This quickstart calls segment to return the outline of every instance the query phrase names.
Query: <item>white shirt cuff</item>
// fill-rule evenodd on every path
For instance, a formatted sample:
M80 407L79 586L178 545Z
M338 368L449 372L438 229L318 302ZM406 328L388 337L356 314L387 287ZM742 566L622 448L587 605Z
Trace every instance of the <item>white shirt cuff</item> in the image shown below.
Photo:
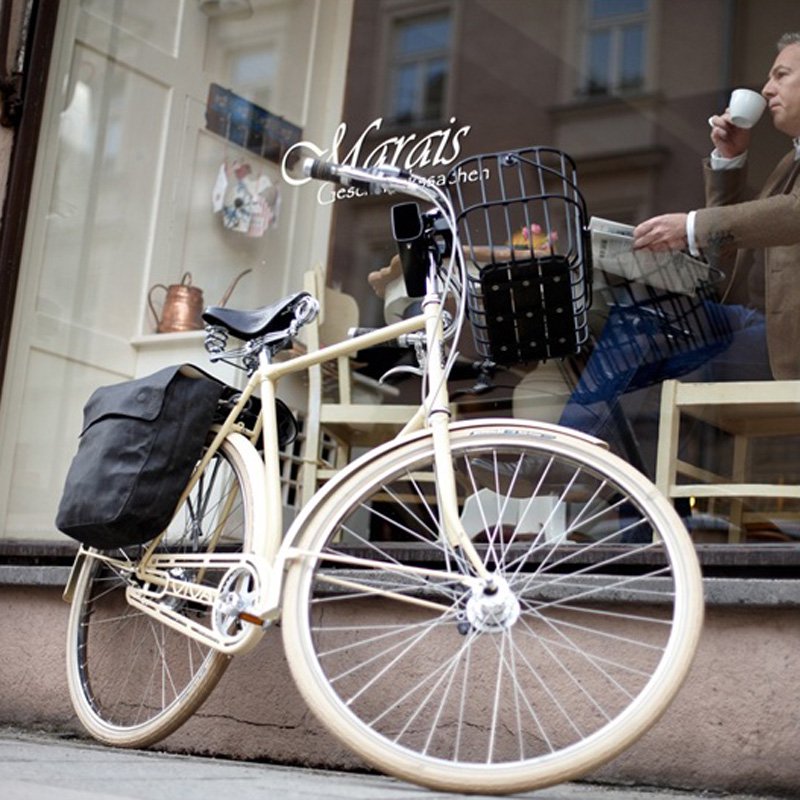
M702 255L697 245L695 237L695 221L696 211L693 210L688 213L686 223L686 232L688 247L691 255L698 258Z
M741 168L745 163L747 159L747 151L739 155L732 158L727 158L720 155L717 149L714 149L710 156L710 165L713 170L720 170Z

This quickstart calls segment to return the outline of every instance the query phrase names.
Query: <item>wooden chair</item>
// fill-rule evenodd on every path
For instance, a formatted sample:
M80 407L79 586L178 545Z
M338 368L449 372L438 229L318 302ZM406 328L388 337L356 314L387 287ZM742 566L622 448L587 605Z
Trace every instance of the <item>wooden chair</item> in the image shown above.
M756 483L747 481L748 450L752 440L762 437L800 435L800 381L692 383L670 380L664 382L662 389L656 468L656 486L669 499L684 497L724 499L730 506L728 542L741 542L750 521L744 510L744 498L773 498L777 507L784 498L800 499L800 487L775 483ZM682 416L697 419L731 436L733 440L731 467L728 475L718 474L679 458L680 425ZM678 482L678 475L684 475L690 482Z
M348 462L356 448L373 446L390 438L405 426L417 410L417 405L384 402L398 396L398 390L356 372L351 358L345 356L323 365L310 368L308 379L308 400L305 424L305 449L302 488L302 503L308 502L320 483ZM357 303L352 296L326 286L324 274L317 269L305 274L304 286L320 303L320 313L316 320L305 327L305 346L309 352L344 339L351 328L358 326L359 316Z

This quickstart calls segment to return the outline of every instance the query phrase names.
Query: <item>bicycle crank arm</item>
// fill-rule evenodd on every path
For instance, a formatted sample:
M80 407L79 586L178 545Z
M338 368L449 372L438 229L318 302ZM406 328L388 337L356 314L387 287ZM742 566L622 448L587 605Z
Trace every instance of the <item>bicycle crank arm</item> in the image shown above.
M259 604L261 583L258 568L245 557L229 555L158 554L139 573L140 585L130 584L126 591L127 600L133 606L158 619L170 627L223 653L232 654L245 651L255 644L263 631L271 623L271 617L262 613ZM224 571L218 579L208 580L213 573Z

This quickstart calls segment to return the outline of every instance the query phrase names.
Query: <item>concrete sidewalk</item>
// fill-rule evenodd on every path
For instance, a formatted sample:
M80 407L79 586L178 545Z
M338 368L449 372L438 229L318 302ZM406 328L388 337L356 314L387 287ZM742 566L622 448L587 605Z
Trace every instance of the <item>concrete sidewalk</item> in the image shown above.
M441 798L476 798L480 796L434 792L381 776L333 772L142 751L119 750L53 734L0 728L0 796L5 800L214 800L417 800L437 800ZM516 796L544 800L713 800L773 800L772 798L702 792L694 793L658 790L650 787L618 788L579 783L573 783Z

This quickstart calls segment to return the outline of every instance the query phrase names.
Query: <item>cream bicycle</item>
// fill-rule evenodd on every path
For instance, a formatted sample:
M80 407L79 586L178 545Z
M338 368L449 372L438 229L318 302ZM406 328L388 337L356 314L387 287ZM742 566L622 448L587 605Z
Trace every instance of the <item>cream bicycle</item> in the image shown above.
M539 274L538 297L567 285L568 319L580 318L585 300L572 274L586 268L584 211L568 158L535 148L482 157L503 185L496 206L481 199L477 214L456 185L455 201L431 183L388 167L365 169L309 162L309 174L372 190L404 193L432 207L416 214L416 203L400 207L401 249L409 265L426 259L425 294L420 315L287 360L275 359L316 311L316 301L303 291L257 311L213 309L206 313L212 357L243 362L250 379L210 437L169 527L149 545L112 551L81 547L65 595L72 602L68 626L68 680L75 711L92 736L113 745L145 747L173 732L197 709L219 680L232 656L252 649L269 625L280 620L288 663L301 694L330 731L377 769L440 790L509 794L572 779L610 759L636 740L666 709L688 671L703 617L700 574L690 539L672 508L648 480L594 439L557 426L514 419L451 419L447 382L463 320L474 323L479 349L512 363L511 350L534 347L531 335L493 336L499 325L489 294L506 274L516 303ZM318 491L284 535L278 450L282 426L293 424L276 402L276 386L282 377L374 345L398 340L411 344L420 355L424 394L418 413L400 435L353 461ZM493 234L497 214L505 226L518 211L528 232L527 250ZM549 339L574 348L578 329L563 328L564 308L552 314ZM523 306L505 311L529 319ZM241 344L225 350L228 334Z

